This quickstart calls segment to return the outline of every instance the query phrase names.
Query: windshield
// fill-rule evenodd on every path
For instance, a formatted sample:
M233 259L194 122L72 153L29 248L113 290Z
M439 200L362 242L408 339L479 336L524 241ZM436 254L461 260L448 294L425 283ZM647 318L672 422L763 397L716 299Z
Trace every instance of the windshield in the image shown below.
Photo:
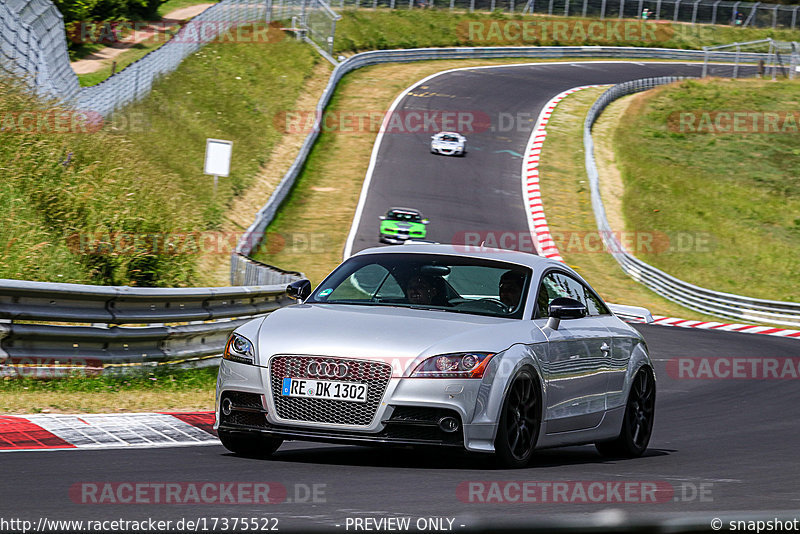
M527 267L496 261L445 255L392 253L357 256L348 260L338 268L316 289L307 302L404 307L513 318L522 318L531 272Z
M404 212L390 211L387 215L387 219L392 220L398 221L419 222L421 221L421 217L419 214Z

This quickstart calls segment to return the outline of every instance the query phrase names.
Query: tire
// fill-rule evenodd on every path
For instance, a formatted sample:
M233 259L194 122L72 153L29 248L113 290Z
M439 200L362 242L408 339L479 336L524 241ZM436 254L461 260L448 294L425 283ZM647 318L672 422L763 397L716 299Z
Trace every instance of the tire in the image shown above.
M224 447L234 454L250 458L266 458L272 455L281 445L283 441L282 439L266 437L266 436L253 435L242 433L233 433L229 431L219 430L218 436Z
M632 383L626 407L620 435L612 441L600 442L595 444L598 451L603 456L615 458L634 458L639 457L646 451L652 432L654 419L655 399L656 393L655 382L652 372L649 368L642 368L636 375Z
M495 443L495 454L498 464L505 468L522 468L528 465L533 455L538 436L541 419L541 395L538 381L532 371L528 369L522 369L514 378L503 403Z

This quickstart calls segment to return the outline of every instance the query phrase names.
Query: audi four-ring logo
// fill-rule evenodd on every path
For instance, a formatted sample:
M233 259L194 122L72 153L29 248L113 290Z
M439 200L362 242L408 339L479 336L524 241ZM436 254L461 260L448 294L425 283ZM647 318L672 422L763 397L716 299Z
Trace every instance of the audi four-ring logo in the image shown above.
M348 375L349 367L343 363L336 363L312 361L307 365L307 372L309 376L315 376L331 378L342 378Z

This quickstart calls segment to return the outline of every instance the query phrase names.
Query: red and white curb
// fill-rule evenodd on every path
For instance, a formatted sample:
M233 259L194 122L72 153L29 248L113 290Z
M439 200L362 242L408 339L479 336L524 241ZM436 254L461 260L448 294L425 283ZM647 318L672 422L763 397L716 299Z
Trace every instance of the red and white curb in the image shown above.
M524 153L522 168L522 192L526 203L529 229L532 235L536 237L536 248L539 255L559 261L564 261L559 252L549 230L544 211L539 184L539 165L541 150L547 134L546 127L552 113L559 102L569 95L586 88L600 87L600 85L587 85L572 88L559 94L545 104L538 118L533 132L530 137Z
M601 87L601 85L586 85L569 89L557 95L546 104L539 116L524 153L521 176L523 198L526 202L529 230L535 238L537 252L542 256L559 261L564 262L552 237L547 222L541 197L539 178L539 167L541 151L547 134L546 126L557 104L572 93L588 88ZM661 316L654 316L654 325L715 330L793 338L800 338L800 331L766 326L693 320Z
M654 320L653 324L664 326L670 326L686 328L695 328L709 330L717 330L753 334L757 334L800 339L800 330L795 330L765 326L731 323L725 323L710 321L689 320L671 317L659 316L653 316Z
M37 414L21 416L0 416L0 452L23 451L138 448L164 447L220 444L213 430L215 416L213 412L173 413L95 414L76 415L58 414Z

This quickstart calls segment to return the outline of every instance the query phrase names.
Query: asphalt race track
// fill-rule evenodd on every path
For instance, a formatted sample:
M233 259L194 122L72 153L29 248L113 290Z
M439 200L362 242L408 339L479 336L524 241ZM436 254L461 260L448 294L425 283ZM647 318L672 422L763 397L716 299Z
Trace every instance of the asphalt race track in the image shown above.
M528 523L554 516L570 519L613 508L635 519L654 514L682 517L694 513L727 520L739 518L747 511L789 512L800 509L800 463L795 455L800 451L800 382L791 379L689 378L678 375L679 358L726 358L752 365L760 359L792 357L795 365L800 354L798 339L641 325L656 365L658 385L655 431L646 456L631 460L603 460L591 446L541 451L530 468L505 472L494 469L489 458L446 451L362 448L296 442L284 444L270 461L235 457L219 446L126 450L18 452L0 454L3 489L0 518L40 519L171 519L276 517L281 530L325 528L345 532L347 518L424 517L455 518L453 529L511 521ZM486 132L470 135L467 158L435 157L428 152L429 133L385 135L355 242L355 251L377 243L378 215L391 205L417 207L432 220L429 238L445 242L466 229L528 230L520 194L520 158L509 152L522 153L530 133L529 126L508 132ZM557 93L574 86L674 74L697 75L699 66L671 64L578 63L459 71L426 81L428 96L405 96L398 109L445 109L538 114L541 106ZM183 483L204 482L278 482L287 488L287 502L271 505L227 504L84 504L72 488L79 483ZM656 482L659 486L658 502L565 502L487 503L465 502L458 485L472 481L557 481ZM317 498L308 496L316 484Z
M146 518L169 519L234 516L247 517L267 515L279 518L281 528L312 528L343 524L347 517L425 516L458 517L457 523L469 526L502 520L532 521L551 514L584 514L610 508L620 509L634 517L650 514L730 511L732 519L745 510L798 510L797 481L800 477L797 422L800 417L800 389L796 380L717 380L672 378L666 369L668 360L685 356L754 358L799 356L798 340L764 336L652 326L642 326L657 367L658 391L655 431L646 456L632 460L603 460L591 446L541 451L531 468L498 472L485 458L445 452L333 446L298 442L284 444L272 460L253 460L232 456L220 446L128 450L0 453L4 489L0 517L83 519ZM313 484L321 484L316 505L304 502L269 505L191 505L78 504L69 495L70 486L83 482L278 482L287 487L289 499L302 501ZM644 504L542 503L462 503L456 489L464 481L655 481L670 484L676 492L665 502ZM706 498L687 499L702 488Z
M379 217L391 207L416 208L430 220L427 239L445 243L463 244L465 232L529 232L521 191L521 157L542 107L554 96L575 86L618 83L635 79L663 76L700 76L702 65L669 63L573 62L452 71L437 76L412 89L400 102L395 111L401 119L411 112L429 113L447 111L474 117L475 133L467 133L467 154L464 158L434 155L429 152L431 132L410 132L400 127L387 132L383 137L352 248L355 252L378 244ZM717 74L722 75L732 67L717 66ZM491 120L490 128L477 126L486 118Z

